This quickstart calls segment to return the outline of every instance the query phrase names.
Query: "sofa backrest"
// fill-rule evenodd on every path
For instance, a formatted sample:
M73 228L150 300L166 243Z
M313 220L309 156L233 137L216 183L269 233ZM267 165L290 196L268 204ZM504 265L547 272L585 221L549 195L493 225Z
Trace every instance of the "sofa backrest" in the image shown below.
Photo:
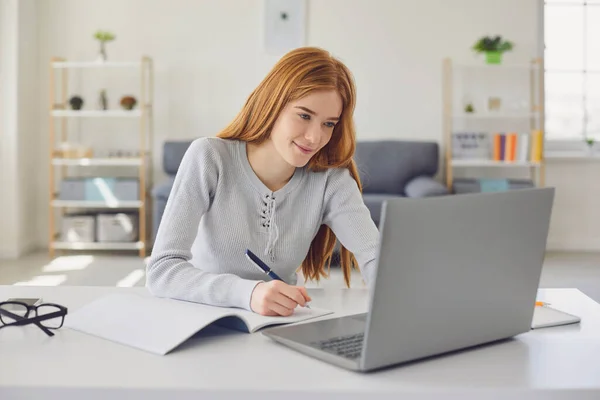
M412 179L418 176L433 176L437 173L438 165L438 146L437 142L390 140L380 140L376 141L358 141L354 158L356 162L364 193L403 194L405 185ZM169 175L175 175L178 169L182 159L192 140L182 140L180 141L165 141L163 148L163 169Z
M183 140L179 141L166 141L163 146L163 168L165 173L169 175L174 175L176 174L183 157L188 148L191 144L193 140Z
M375 141L358 141L354 159L356 163L363 188L363 193L404 194L404 187L412 179L418 176L433 176L437 173L438 165L438 146L437 142L395 140L379 140Z

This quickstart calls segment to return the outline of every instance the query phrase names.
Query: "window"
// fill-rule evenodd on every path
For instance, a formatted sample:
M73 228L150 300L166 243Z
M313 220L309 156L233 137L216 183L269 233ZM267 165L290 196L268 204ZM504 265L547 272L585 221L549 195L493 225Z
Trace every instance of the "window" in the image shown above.
M600 0L546 0L544 4L544 34L546 130L546 138L552 140L581 140L589 136L600 140Z

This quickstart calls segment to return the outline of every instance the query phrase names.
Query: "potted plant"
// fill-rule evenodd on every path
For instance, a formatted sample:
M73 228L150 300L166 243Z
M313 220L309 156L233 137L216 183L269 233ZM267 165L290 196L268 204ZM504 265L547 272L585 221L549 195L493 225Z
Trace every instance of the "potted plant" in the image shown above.
M103 31L99 30L94 34L94 38L98 40L100 43L100 49L99 60L102 61L106 61L107 59L106 51L105 47L105 43L112 41L116 38L114 34L110 32L106 31Z
M79 95L75 95L70 98L69 103L71 106L73 110L81 110L82 107L84 102L82 97L78 96Z
M123 96L120 101L120 105L125 109L128 110L132 110L135 106L137 103L137 101L135 97L131 96L127 95L129 96Z
M585 140L586 143L588 148L588 155L593 155L594 149L595 139L590 137L586 137Z
M503 40L501 36L498 35L494 37L488 36L482 37L474 44L472 48L475 52L480 53L486 53L486 60L488 64L500 64L502 60L502 55L504 52L512 50L514 46L513 43L507 40Z

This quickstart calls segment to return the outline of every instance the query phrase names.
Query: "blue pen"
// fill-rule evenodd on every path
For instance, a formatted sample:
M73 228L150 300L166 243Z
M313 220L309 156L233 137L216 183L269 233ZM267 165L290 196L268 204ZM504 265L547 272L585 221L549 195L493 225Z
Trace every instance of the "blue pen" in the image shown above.
M277 274L253 253L249 250L247 248L246 252L246 256L251 262L252 263L260 269L270 277L275 280L284 281Z
M264 262L248 249L247 249L245 253L250 262L274 280L278 280L284 282L271 268L267 266ZM310 308L308 304L304 307Z

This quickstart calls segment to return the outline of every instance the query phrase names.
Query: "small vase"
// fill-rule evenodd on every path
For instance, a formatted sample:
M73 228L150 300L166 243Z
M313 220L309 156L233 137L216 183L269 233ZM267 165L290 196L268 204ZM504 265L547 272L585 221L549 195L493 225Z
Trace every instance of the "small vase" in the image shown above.
M501 64L502 58L502 54L501 52L493 51L489 51L485 53L486 55L486 62L489 64Z
M108 61L107 60L107 56L105 48L105 44L104 42L100 42L100 50L97 61L102 62Z
M99 98L99 105L101 110L108 110L108 101L105 90L101 90Z
M595 154L594 146L592 145L588 145L587 148L586 155L589 157L593 157Z

